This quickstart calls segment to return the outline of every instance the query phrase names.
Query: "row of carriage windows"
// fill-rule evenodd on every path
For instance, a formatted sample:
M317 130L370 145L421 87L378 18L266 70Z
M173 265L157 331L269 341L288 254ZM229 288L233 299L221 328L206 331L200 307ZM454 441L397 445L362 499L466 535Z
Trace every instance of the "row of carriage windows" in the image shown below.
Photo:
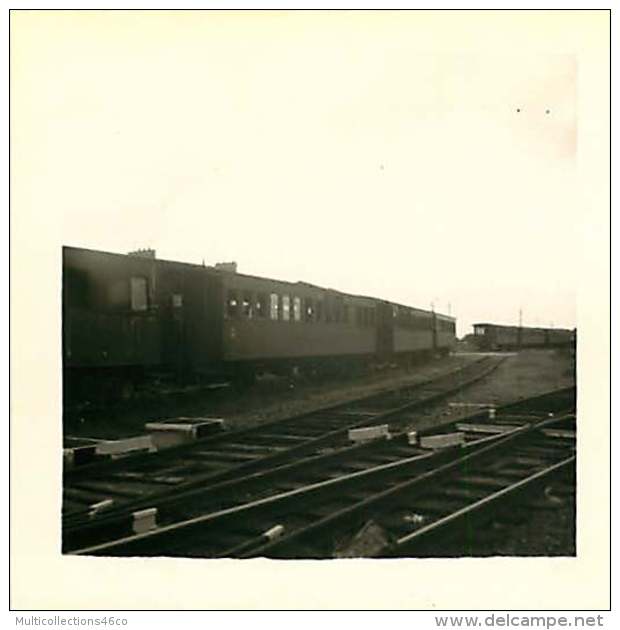
M342 298L323 300L293 296L287 294L246 292L233 289L228 291L226 314L229 318L264 319L268 318L275 321L342 323L350 323L362 327L374 327L376 323L376 313L374 307L353 306L346 304ZM412 309L393 306L393 316L402 327L414 330L433 330L433 318L429 316L420 316ZM454 322L437 318L437 331L455 332Z
M361 327L373 327L376 323L376 313L374 307L353 306L345 303L342 297L323 300L273 293L256 293L232 289L228 291L226 313L229 318L243 317L249 319L258 318L285 321L302 322L351 323ZM412 309L393 305L392 310L393 317L402 327L414 330L432 330L432 318L428 316L420 316ZM132 311L146 311L149 307L149 289L147 277L132 276L129 283L129 293L130 307ZM81 277L71 278L71 283L75 288L74 301L78 303L87 302L87 282L80 283ZM110 287L108 299L112 303L122 302L126 291L120 283ZM437 318L437 329L441 331L454 332L455 328L454 322ZM182 294L172 294L172 306L179 309L183 304ZM484 326L476 326L473 331L477 335L482 335L486 332Z
M352 307L339 298L327 301L310 298L302 298L286 294L245 292L232 289L228 291L226 306L226 314L229 318L268 319L276 321L342 323L353 323L362 327L370 327L375 325L375 307Z
M303 321L307 323L323 321L327 323L335 322L350 323L350 309L353 313L354 323L360 327L373 327L376 322L374 307L351 307L338 297L332 300L326 301L283 294L254 293L245 291L228 290L227 313L229 318L243 317L248 319L257 318L298 322ZM432 330L432 317L422 317L409 308L393 306L392 315L402 327L414 330ZM131 277L130 282L130 292L131 310L136 311L144 311L148 309L148 286L147 279L143 277ZM437 331L454 332L455 327L453 322L437 318ZM173 306L182 306L182 295L172 295ZM484 334L484 327L475 327L475 334Z
M424 331L433 330L433 320L435 319L437 332L455 332L455 322L433 317L432 314L421 315L412 309L407 307L392 306L393 317L398 323L398 325L406 329Z
M375 308L359 306L352 308L340 297L327 301L273 293L255 293L244 291L228 290L227 315L232 318L241 316L248 319L257 318L286 321L303 322L350 323L350 310L354 310L354 323L360 327L371 327L375 325ZM402 327L417 330L432 330L432 318L417 316L412 309L393 306L393 316ZM133 276L130 280L130 290L131 310L136 311L148 310L148 284L146 278ZM437 327L439 331L453 332L455 323L437 318ZM182 296L174 294L173 306L181 306ZM475 334L484 334L484 327L476 327Z

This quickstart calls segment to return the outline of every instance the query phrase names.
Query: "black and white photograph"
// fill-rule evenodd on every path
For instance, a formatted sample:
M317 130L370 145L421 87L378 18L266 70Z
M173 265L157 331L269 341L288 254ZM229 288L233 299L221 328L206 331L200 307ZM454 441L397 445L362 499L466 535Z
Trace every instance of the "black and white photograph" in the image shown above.
M130 607L121 590L140 607L191 607L181 586L155 600L151 589L158 567L213 576L226 566L222 584L245 579L256 568L259 591L297 567L356 572L389 591L391 581L422 580L440 565L465 577L474 565L483 585L497 570L543 583L564 566L564 600L541 587L527 606L520 588L497 598L507 607L570 606L583 581L605 582L609 553L609 238L609 11L583 11L245 10L13 10L11 16L11 181L12 269L23 281L12 286L13 383L24 389L30 377L44 384L12 399L12 542L23 545L36 529L41 535L25 555L32 568L44 557L78 581L87 577L104 586L65 594L64 606ZM432 588L436 575L410 600L386 597L386 607L417 608L465 601ZM382 608L373 594L365 601L358 594L339 598L335 607ZM320 597L294 596L292 607L330 607ZM273 607L269 596L256 603L244 590L238 607ZM49 490L26 501L35 471ZM197 608L232 606L211 596ZM539 567L529 579L523 559ZM319 590L321 578L304 579Z

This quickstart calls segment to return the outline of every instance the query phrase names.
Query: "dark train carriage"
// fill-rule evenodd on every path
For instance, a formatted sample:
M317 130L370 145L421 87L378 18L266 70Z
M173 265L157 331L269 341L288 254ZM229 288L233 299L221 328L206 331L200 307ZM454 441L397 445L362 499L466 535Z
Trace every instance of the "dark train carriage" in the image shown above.
M67 247L63 247L63 362L67 388L80 389L84 380L95 381L112 370L119 374L137 374L149 366L159 365L161 357L159 318L154 308L156 275L155 260L149 257L119 255Z
M391 304L392 309L394 336L393 353L398 354L428 354L433 352L436 343L435 320L434 313L397 304Z
M163 368L182 378L207 375L218 371L223 357L222 333L223 329L222 316L223 293L221 280L218 274L211 268L190 264L161 260L156 262L156 279L155 294L161 333L161 364Z
M452 349L456 341L455 332L455 319L449 316L407 306L401 304L389 303L392 344L388 352L398 357L418 357L432 354L433 352L446 353Z
M376 346L376 300L354 296L300 282L292 283L228 272L220 272L223 294L222 358L228 364L242 366L289 366L302 364L315 365L335 357L358 359L374 355Z
M454 347L456 343L456 321L453 317L437 313L435 315L436 338L435 343L435 348L442 353L450 352Z
M351 295L301 282L293 283L241 274L225 266L208 267L157 259L154 251L149 250L123 255L66 247L63 251L63 363L66 392L88 390L92 396L92 387L130 387L147 375L172 376L185 380L217 375L248 375L264 368L275 371L303 367L320 370L325 367L350 368L376 360L383 362L396 358L449 350L455 339L453 318L365 296ZM91 389L81 386L86 381Z

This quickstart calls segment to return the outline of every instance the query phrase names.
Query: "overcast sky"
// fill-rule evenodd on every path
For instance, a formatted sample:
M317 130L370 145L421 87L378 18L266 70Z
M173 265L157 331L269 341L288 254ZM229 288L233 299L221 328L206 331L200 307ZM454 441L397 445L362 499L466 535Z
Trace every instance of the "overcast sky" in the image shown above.
M64 244L121 252L152 246L161 258L206 264L236 260L242 272L295 281L299 280L387 299L457 315L460 336L477 320L516 324L520 307L525 325L575 326L576 214L577 62L564 51L495 53L473 41L439 50L422 14L174 14L47 14L30 15L28 26L13 44L13 80L21 105L14 109L14 165L28 159L34 185L19 200L40 209L38 230L61 230ZM445 19L463 35L468 26ZM495 31L488 35L500 42L502 34ZM35 147L22 156L19 146Z

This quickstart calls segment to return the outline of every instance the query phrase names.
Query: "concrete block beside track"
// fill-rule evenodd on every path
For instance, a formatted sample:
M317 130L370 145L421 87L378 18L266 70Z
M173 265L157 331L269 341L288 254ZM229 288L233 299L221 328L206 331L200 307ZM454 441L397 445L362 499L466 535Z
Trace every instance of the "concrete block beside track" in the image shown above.
M96 450L97 454L102 456L117 457L138 452L149 452L155 450L154 444L150 435L144 435L118 440L101 442L97 445Z
M382 438L387 439L390 437L389 429L389 425L385 424L368 427L363 427L349 430L348 434L349 440L356 442L360 442Z
M63 459L67 468L88 464L108 458L116 458L140 452L150 452L156 450L150 435L145 435L117 440L111 440L67 438L66 443L70 445L75 443L75 446L68 446L63 449Z
M179 445L199 439L222 431L225 423L223 419L219 418L177 418L166 421L148 423L144 426L149 433L156 450L159 450Z
M157 508L148 508L143 510L137 511L132 514L133 519L132 526L134 533L138 534L147 532L157 527Z
M455 432L451 433L424 436L420 437L419 443L422 448L438 449L461 445L465 443L465 432Z

